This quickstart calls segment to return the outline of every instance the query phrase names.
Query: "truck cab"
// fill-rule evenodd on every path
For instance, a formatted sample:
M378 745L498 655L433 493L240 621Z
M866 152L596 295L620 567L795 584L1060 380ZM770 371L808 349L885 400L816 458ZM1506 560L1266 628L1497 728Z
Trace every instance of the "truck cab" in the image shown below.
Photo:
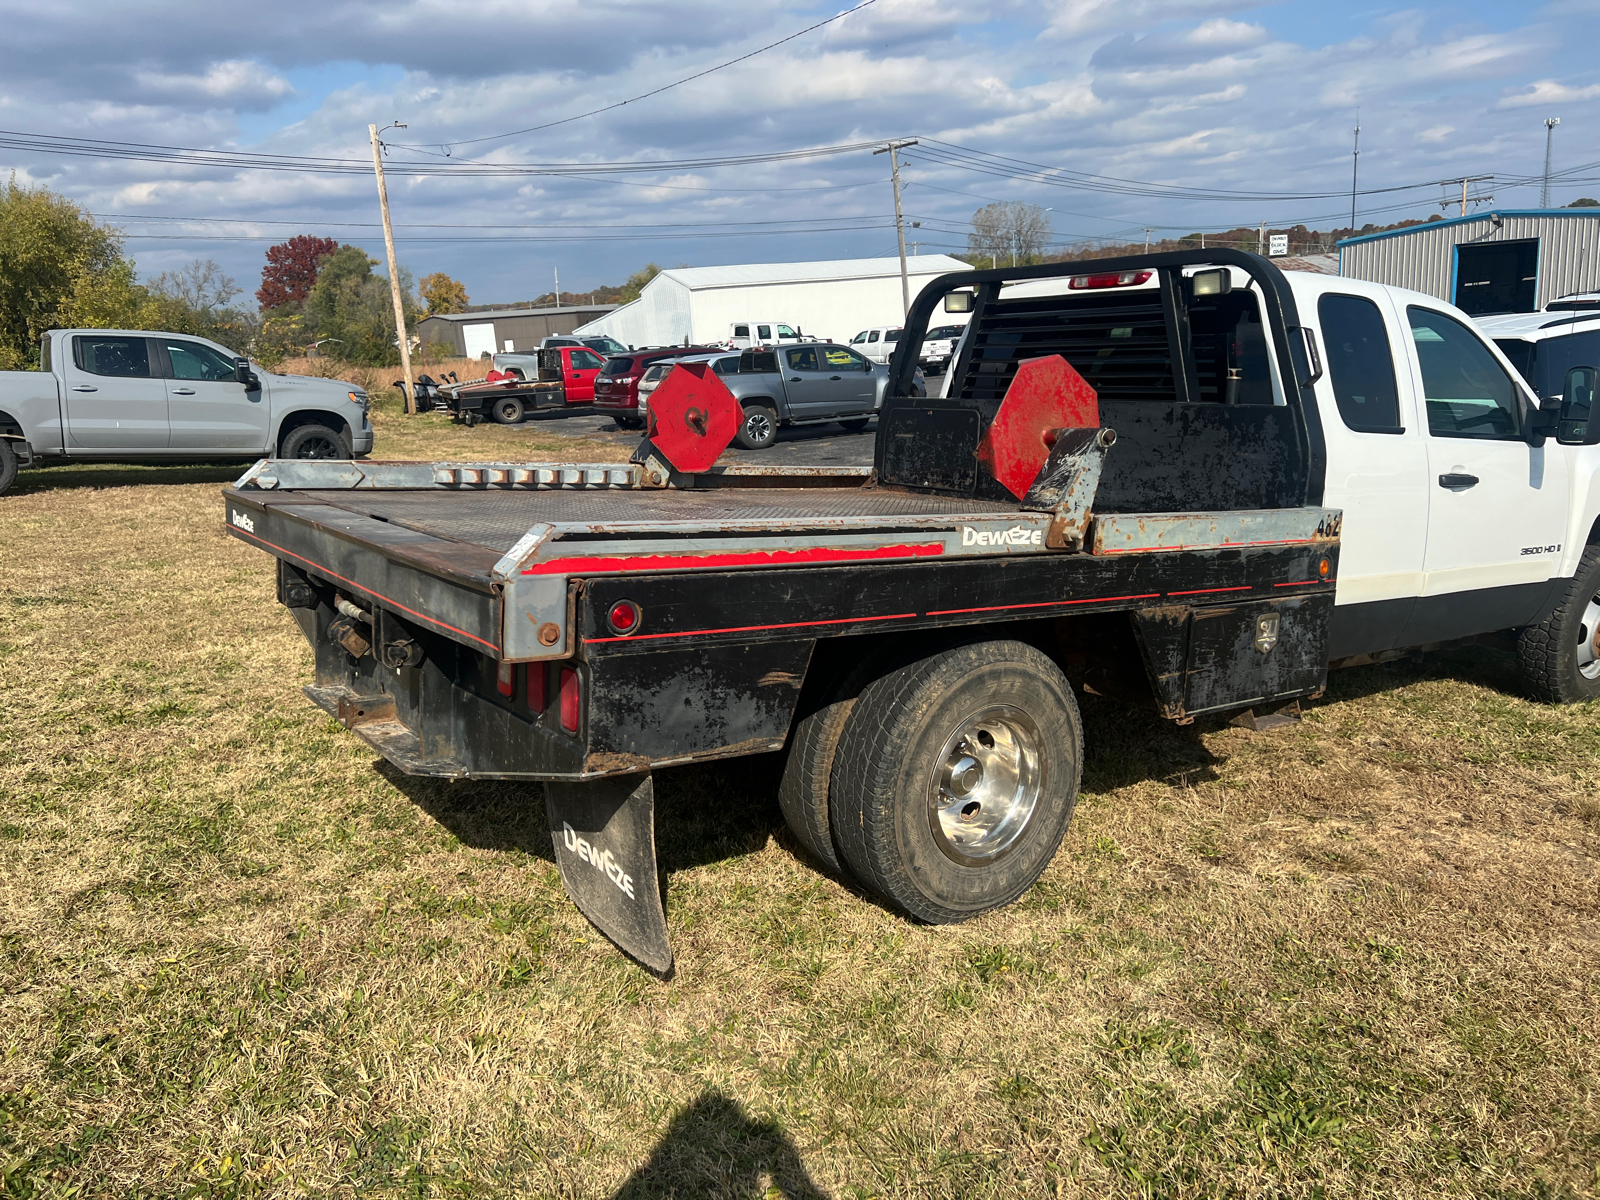
M739 321L730 324L727 344L730 348L745 349L755 346L775 346L816 340L805 337L797 325L769 320L757 321Z

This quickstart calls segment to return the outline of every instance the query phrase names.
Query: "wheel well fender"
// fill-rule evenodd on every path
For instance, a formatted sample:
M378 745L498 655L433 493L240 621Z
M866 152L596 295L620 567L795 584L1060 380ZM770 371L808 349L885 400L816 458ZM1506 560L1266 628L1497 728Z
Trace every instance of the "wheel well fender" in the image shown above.
M25 431L20 421L4 410L0 410L0 436L22 438L26 437Z
M1586 545L1593 545L1600 544L1600 516L1597 516L1590 528L1586 540Z

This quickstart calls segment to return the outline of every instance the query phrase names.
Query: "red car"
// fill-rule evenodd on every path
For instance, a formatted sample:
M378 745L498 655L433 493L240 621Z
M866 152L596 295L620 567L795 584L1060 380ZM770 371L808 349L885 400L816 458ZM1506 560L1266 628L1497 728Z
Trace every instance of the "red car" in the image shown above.
M619 426L632 429L642 428L643 420L638 414L638 382L646 367L659 359L717 352L715 347L690 346L686 347L663 347L629 352L609 358L594 382L594 405L596 409L611 413Z

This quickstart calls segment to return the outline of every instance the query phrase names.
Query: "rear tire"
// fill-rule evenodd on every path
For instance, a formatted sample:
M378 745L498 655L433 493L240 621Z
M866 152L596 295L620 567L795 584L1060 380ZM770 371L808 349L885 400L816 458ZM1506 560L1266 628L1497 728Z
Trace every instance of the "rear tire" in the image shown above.
M962 921L1014 901L1035 882L1053 859L1073 814L1081 775L1082 725L1070 685L1055 664L1031 645L999 639L958 646L904 666L867 685L847 718L831 775L831 836L856 880L911 917L934 924Z
M1600 698L1600 546L1587 547L1555 610L1540 624L1522 629L1517 644L1519 671L1530 693L1537 699L1551 703L1576 703Z
M746 405L743 410L743 415L735 439L740 446L746 449L757 450L768 448L775 441L778 428L778 417L776 411L764 405Z
M499 399L494 402L492 413L495 420L500 424L509 426L522 423L526 418L527 412L525 404L520 398L507 396Z
M870 418L853 418L851 419L841 420L839 423L844 429L850 432L859 432L865 429L869 423Z
M326 460L351 460L350 450L343 437L337 432L325 426L312 424L296 427L281 440L280 457L287 459Z
M627 430L639 430L643 428L645 423L643 419L638 417L626 417L618 414L614 419L619 428Z
M9 438L0 437L0 494L6 492L13 484L17 476L19 466L17 456Z

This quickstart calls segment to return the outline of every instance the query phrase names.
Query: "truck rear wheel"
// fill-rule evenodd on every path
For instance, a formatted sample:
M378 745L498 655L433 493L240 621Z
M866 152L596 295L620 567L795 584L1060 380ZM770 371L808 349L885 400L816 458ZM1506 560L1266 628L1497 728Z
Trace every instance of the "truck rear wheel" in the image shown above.
M309 424L295 428L283 438L279 455L286 459L329 460L350 460L351 453L342 436L334 430L322 425Z
M643 428L645 423L643 418L630 416L616 415L614 419L619 428L627 430L638 430Z
M868 424L871 418L864 417L841 420L839 423L846 430L850 432L858 432L864 430Z
M15 481L18 471L18 460L9 438L0 437L0 493L7 491Z
M999 640L958 646L900 668L867 685L848 716L830 778L830 817L833 842L855 878L901 911L930 924L961 921L1012 902L1032 885L1053 859L1072 816L1081 775L1082 737L1078 708L1066 678L1044 654L1022 642Z
M776 411L764 405L746 405L743 410L743 416L735 439L741 447L753 450L765 449L775 441L779 422Z
M492 413L497 422L504 425L514 425L524 422L526 415L526 407L520 398L507 396L499 399L494 402Z
M1538 625L1525 628L1518 637L1517 647L1520 673L1534 698L1551 703L1574 703L1600 698L1600 546L1590 546L1584 551L1577 570L1552 614Z

